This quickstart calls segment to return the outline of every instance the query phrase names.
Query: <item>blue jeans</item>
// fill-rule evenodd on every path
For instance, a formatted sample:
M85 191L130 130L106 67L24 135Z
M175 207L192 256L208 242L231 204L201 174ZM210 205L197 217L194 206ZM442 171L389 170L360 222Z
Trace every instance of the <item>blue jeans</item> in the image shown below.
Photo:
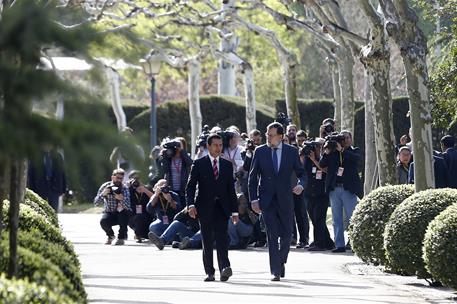
M168 227L162 234L161 237L165 240L165 244L166 243L172 242L176 235L178 235L181 239L185 237L190 237L195 234L192 230L183 223L179 221L175 220Z
M161 219L156 219L155 221L151 223L149 227L149 231L154 233L159 236L168 228L169 224L164 224Z
M345 247L344 231L343 212L343 208L349 222L355 208L357 204L357 196L344 189L343 187L337 186L334 190L329 193L330 200L332 213L332 217L334 230L334 235L335 245L337 248L341 248Z
M231 219L229 219L228 222L228 234L230 238L230 242L229 245L234 246L236 246L240 244L240 239L248 237L252 234L253 230L253 226L251 225L246 224L240 220L235 224L233 223Z

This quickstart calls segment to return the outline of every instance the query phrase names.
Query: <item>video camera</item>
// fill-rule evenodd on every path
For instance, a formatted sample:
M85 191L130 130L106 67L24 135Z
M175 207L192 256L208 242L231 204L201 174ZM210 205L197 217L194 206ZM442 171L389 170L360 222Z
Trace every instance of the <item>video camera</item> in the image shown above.
M307 157L309 156L311 152L315 151L316 149L320 144L319 142L315 141L306 141L303 143L303 147L300 150L300 155L306 156Z
M323 127L324 125L323 132L323 137L327 136L335 132L334 124L335 124L334 120L330 118L326 118L323 122Z
M206 147L207 141L207 139L210 134L210 129L208 125L204 125L201 133L198 137L196 144L197 149L200 147Z
M162 144L163 150L162 155L168 158L172 158L176 153L176 152L180 147L181 149L181 142L177 140L171 140Z
M249 139L248 139L246 143L246 150L248 150L252 152L255 150L256 146L253 140Z
M138 188L140 185L140 183L138 179L133 178L129 180L129 185L134 189Z
M290 124L292 120L287 116L288 115L282 112L279 112L276 117L275 121L281 124L285 128Z
M117 186L113 184L109 185L111 186L108 186L111 191L111 194L122 194L123 192L123 187L121 186Z
M325 137L324 149L325 148L327 148L332 152L336 151L337 147L337 145L339 142L341 146L343 144L341 143L345 140L345 136L343 134L335 132L334 132L329 135Z

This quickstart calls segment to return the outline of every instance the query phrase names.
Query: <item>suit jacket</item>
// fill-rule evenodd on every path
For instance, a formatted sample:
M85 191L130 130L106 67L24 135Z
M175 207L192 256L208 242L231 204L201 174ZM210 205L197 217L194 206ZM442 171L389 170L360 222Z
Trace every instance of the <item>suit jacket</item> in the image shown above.
M363 195L362 183L358 174L358 163L361 158L359 148L349 147L343 151L342 155L344 172L342 178L344 189L361 198ZM340 163L340 153L336 151L329 154L324 154L320 161L320 166L323 168L328 168L325 183L326 192L329 193L336 187L337 174Z
M64 194L67 186L66 181L66 177L64 167L64 163L62 155L53 149L50 153L52 164L52 172L51 177L49 181L46 180L46 176L44 162L44 154L40 154L40 157L32 160L29 162L28 177L28 188L29 188L38 194L43 197L47 197L50 193L54 193L60 195Z
M440 188L444 188L448 187L449 183L448 169L446 163L443 158L435 155L433 155L434 168L435 178L435 187L436 189ZM414 162L412 162L409 167L408 182L410 184L414 184Z
M457 150L454 148L448 148L442 155L446 163L449 174L448 173L449 180L449 184L448 186L452 188L457 188Z
M267 208L276 194L280 203L290 207L293 207L293 195L292 190L294 186L291 182L291 177L294 171L297 177L299 185L306 189L307 179L303 166L299 158L298 149L290 145L286 144L282 145L281 159L280 163L279 172L275 172L273 165L272 154L272 150L268 145L264 144L256 148L252 161L248 180L249 188L249 195L250 201L259 200L260 208L263 209Z
M163 178L167 180L168 184L173 189L172 169L171 158L161 155L158 160L158 172L156 176L152 179L152 184L155 184L159 180ZM181 158L182 162L181 171L181 183L180 190L178 194L180 195L185 193L185 189L186 185L189 175L190 168L192 164L192 160L185 150L181 150ZM183 204L185 202L180 202Z
M234 186L233 167L231 162L219 157L219 175L217 181L214 177L211 161L208 155L194 161L191 169L189 179L186 188L186 199L187 207L195 205L200 220L211 220L213 213L216 198L218 198L226 216L229 218L232 212L237 212L237 199Z

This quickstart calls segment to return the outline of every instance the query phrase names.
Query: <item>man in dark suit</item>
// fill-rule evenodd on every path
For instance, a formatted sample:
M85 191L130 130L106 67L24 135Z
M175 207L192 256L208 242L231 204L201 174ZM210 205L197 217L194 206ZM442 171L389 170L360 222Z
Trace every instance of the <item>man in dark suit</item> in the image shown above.
M233 169L232 163L220 157L223 148L222 143L222 138L216 134L212 134L207 138L208 155L197 160L192 165L189 178L186 189L186 199L189 215L193 218L198 217L201 229L203 252L203 263L207 276L204 281L215 281L214 275L215 271L213 264L213 242L216 241L217 257L221 281L227 281L232 274L228 257L228 227L227 223L230 216L235 224L238 220L237 205L237 199L234 186Z
M450 183L449 175L449 171L445 160L441 157L437 155L439 153L435 150L433 156L434 173L435 183L435 187L436 189L449 187L449 181ZM408 184L414 184L414 163L413 161L410 165L408 175Z
M446 163L449 174L448 173L449 181L449 187L453 188L457 188L457 151L455 148L455 138L450 135L445 135L441 140L441 147L443 152L442 155Z
M64 167L64 163L62 155L50 145L45 145L41 157L34 159L29 163L28 176L28 188L35 192L49 203L56 212L58 211L59 197L65 193L67 185L66 184L66 177Z
M284 265L287 261L291 240L294 209L293 194L300 195L305 187L307 178L304 173L304 169L299 159L298 149L294 147L281 142L284 134L284 128L280 123L274 122L267 127L267 144L260 146L255 150L251 166L249 177L249 194L253 211L258 213L262 213L266 224L269 249L270 271L273 276L272 281L279 281L285 274L285 267ZM298 179L297 185L291 186L291 176L294 171Z

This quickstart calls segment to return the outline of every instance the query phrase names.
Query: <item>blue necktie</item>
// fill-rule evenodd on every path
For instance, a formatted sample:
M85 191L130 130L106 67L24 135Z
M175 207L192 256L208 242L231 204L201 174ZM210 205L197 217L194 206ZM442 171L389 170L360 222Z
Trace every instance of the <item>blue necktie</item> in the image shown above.
M278 174L278 163L277 148L273 148L273 157L272 155L273 162L273 166L276 174L277 172Z

